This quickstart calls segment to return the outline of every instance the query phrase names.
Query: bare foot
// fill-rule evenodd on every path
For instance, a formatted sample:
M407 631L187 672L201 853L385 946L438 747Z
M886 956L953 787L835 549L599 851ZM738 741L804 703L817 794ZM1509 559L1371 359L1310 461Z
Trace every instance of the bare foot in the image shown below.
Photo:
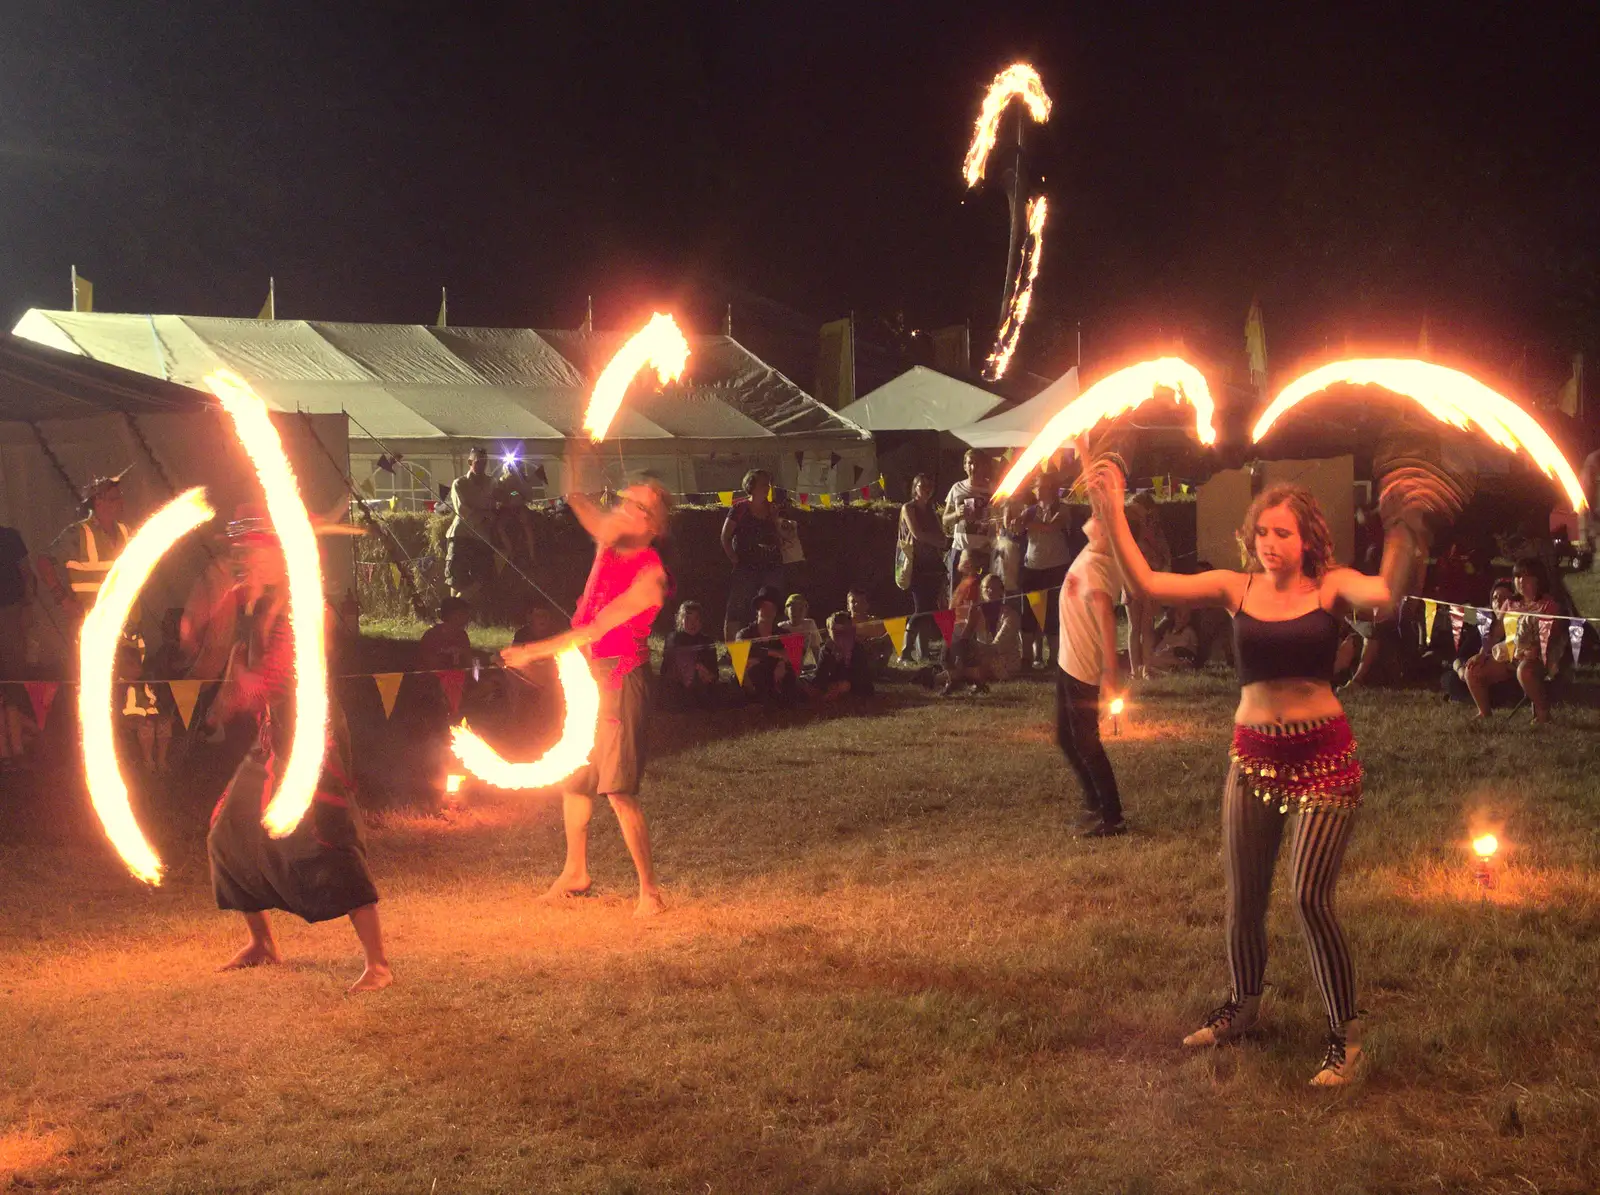
M543 895L542 899L549 901L558 901L563 899L586 896L591 891L591 878L586 874L575 876L569 876L563 873L552 884Z
M347 995L381 990L393 984L392 971L386 963L372 963L367 966L356 982L347 989Z
M639 918L649 918L665 912L667 907L659 889L651 888L641 891L634 915Z
M279 964L281 960L274 941L260 942L252 941L218 970L226 971Z

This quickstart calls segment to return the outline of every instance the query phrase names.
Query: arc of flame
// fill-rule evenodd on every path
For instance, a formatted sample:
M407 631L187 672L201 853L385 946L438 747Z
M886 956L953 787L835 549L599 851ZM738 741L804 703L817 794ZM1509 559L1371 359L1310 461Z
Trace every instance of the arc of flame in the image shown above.
M619 349L599 376L585 414L583 426L593 442L601 442L620 407L628 387L635 375L647 365L655 367L660 384L664 384L682 377L690 354L689 344L670 314L655 313L648 322Z
M1165 357L1131 365L1117 371L1091 386L1049 420L1003 478L993 495L997 501L1015 492L1030 473L1056 450L1103 421L1139 407L1153 397L1157 388L1166 388L1195 409L1195 435L1202 445L1214 444L1217 435L1213 425L1215 405L1204 377L1196 367L1178 357Z
M463 723L451 728L452 749L468 772L492 786L504 789L539 789L556 784L586 764L593 749L599 717L600 692L581 649L570 648L556 655L557 670L565 703L561 733L556 744L538 759L521 763L506 761L497 751Z
M996 344L987 360L989 378L996 380L1004 376L1020 340L1021 331L1030 310L1033 290L1040 268L1043 232L1047 214L1047 199L1041 195L1030 199L1027 206L1027 232L1018 262L1017 276L1013 284L1011 302L996 338Z
M202 488L196 487L181 493L150 517L132 536L109 569L94 604L84 619L79 642L80 672L79 709L86 780L93 808L110 842L135 877L154 887L160 884L163 866L135 820L126 783L117 760L113 711L116 659L123 628L137 597L157 564L178 539L215 516Z
M1338 361L1310 371L1285 386L1254 425L1252 442L1259 442L1282 416L1306 398L1336 384L1373 385L1411 399L1439 421L1463 429L1475 426L1495 443L1511 451L1525 450L1536 466L1564 489L1574 511L1585 511L1588 504L1581 485L1570 464L1541 425L1519 405L1464 372L1430 362L1411 359L1372 358Z
M287 612L293 637L295 707L294 728L287 761L277 791L262 814L262 823L272 837L282 838L293 831L311 806L324 761L329 712L321 563L315 532L300 493L298 482L264 402L238 374L222 369L206 377L205 383L231 418L241 442L252 461L265 496L267 509L285 558L288 582Z
M1032 65L1019 62L1008 67L996 75L984 97L974 131L974 135L965 159L963 172L968 189L974 187L984 178L987 161L997 140L999 123L1004 111L1013 99L1021 99L1035 122L1045 123L1050 116L1052 103L1043 86L1041 77Z
M1485 834L1474 839L1472 843L1473 850L1480 858L1487 859L1496 853L1499 844L1496 836L1492 834Z

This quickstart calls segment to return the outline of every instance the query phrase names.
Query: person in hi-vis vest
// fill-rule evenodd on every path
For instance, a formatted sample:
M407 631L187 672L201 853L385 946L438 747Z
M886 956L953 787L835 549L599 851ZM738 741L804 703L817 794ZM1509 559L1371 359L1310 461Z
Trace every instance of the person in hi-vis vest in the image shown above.
M125 503L120 483L127 470L114 476L96 478L85 490L82 504L88 516L64 529L38 563L40 574L56 603L66 615L76 647L76 633L96 599L111 566L128 542L130 532L123 520ZM126 680L139 677L146 647L141 632L141 608L136 602L125 626L117 663L118 676ZM148 744L143 720L158 713L153 690L146 684L129 684L124 689L121 713L136 722L141 745L149 760L153 742Z

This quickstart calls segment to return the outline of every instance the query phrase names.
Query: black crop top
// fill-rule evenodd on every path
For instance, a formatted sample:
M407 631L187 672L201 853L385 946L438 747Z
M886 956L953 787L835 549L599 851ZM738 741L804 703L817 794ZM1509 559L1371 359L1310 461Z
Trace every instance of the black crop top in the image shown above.
M1320 607L1295 618L1263 621L1247 614L1240 608L1233 618L1232 635L1240 685L1272 680L1303 679L1332 681L1337 650L1341 635L1341 623L1332 613Z

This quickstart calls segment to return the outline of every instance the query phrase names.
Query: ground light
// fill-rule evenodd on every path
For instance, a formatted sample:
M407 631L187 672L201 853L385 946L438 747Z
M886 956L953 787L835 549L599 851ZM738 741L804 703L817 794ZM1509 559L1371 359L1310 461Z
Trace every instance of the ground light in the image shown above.
M1473 839L1472 848L1477 858L1475 874L1478 883L1485 893L1494 887L1494 878L1491 862L1499 846L1497 837L1492 834L1485 834Z
M1113 726L1113 735L1120 735L1119 719L1125 707L1125 700L1120 696L1112 699L1109 705L1109 712L1112 716Z

